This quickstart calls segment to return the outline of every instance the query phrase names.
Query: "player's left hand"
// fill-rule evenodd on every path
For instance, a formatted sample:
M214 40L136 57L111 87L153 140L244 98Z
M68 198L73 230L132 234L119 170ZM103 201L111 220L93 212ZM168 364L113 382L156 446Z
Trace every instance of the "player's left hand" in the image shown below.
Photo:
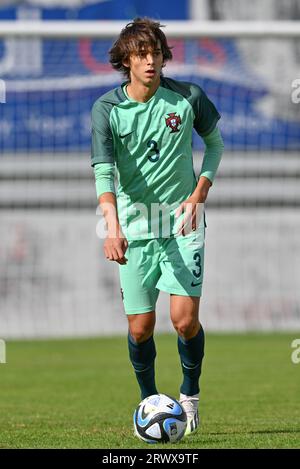
M211 183L210 180L205 177L200 177L198 184L195 190L191 196L186 200L182 202L176 211L175 216L177 219L184 212L184 217L180 224L179 229L178 227L177 235L182 235L184 236L197 229L202 215L204 203L206 200Z
M191 196L179 206L175 214L176 219L184 212L184 216L177 231L177 235L182 235L184 236L197 229L200 219L202 212L203 203L199 203L195 197Z

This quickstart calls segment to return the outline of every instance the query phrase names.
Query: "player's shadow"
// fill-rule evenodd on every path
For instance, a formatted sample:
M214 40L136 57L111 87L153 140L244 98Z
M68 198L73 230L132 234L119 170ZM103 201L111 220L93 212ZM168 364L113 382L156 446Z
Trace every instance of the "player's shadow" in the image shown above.
M259 434L273 434L271 433L278 434L282 434L286 433L291 434L295 433L300 435L300 430L294 429L273 429L271 430L255 430L235 431L228 433L230 432L209 432L205 434L208 435L214 435L212 436L225 435L229 436L231 435L235 435L254 434L252 435Z

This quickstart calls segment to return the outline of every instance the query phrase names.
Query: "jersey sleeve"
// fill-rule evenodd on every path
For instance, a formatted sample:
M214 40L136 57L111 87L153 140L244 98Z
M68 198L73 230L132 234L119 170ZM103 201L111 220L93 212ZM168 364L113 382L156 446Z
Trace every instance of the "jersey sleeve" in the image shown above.
M195 116L194 121L194 127L198 134L203 137L209 134L213 131L216 126L217 122L221 117L219 113L214 105L209 99L205 93L200 87L196 85L192 85L191 90L191 102L194 112Z
M114 183L115 175L115 165L111 163L96 163L94 166L95 183L97 196L98 200L99 196L106 192L110 192L115 193L115 187Z
M207 135L203 137L205 144L205 151L201 171L199 177L204 176L210 180L213 183L217 170L221 160L222 154L224 150L224 145L222 136L217 126L213 131Z
M91 165L93 166L97 163L114 163L114 159L113 140L112 133L110 125L110 113L112 109L112 105L108 103L97 100L93 106L92 111L92 137L91 160Z

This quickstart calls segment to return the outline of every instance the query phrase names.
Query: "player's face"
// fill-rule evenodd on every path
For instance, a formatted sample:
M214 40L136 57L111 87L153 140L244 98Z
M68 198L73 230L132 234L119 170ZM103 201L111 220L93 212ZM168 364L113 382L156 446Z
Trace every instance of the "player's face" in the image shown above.
M139 82L146 86L150 86L155 82L159 81L162 67L163 63L163 57L161 47L159 42L155 49L142 50L137 53L133 53L130 55L129 62L123 64L130 67L130 72L131 82Z

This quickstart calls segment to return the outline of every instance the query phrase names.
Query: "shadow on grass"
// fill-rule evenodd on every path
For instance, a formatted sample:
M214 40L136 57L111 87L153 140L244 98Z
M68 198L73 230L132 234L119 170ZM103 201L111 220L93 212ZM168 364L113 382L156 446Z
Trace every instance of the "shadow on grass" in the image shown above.
M206 436L211 435L209 436L228 435L226 436L235 435L240 435L259 434L282 434L286 433L288 434L299 433L300 435L300 429L284 429L286 430L280 429L277 430L275 429L271 430L267 430L245 431L223 432L209 432L205 433Z

